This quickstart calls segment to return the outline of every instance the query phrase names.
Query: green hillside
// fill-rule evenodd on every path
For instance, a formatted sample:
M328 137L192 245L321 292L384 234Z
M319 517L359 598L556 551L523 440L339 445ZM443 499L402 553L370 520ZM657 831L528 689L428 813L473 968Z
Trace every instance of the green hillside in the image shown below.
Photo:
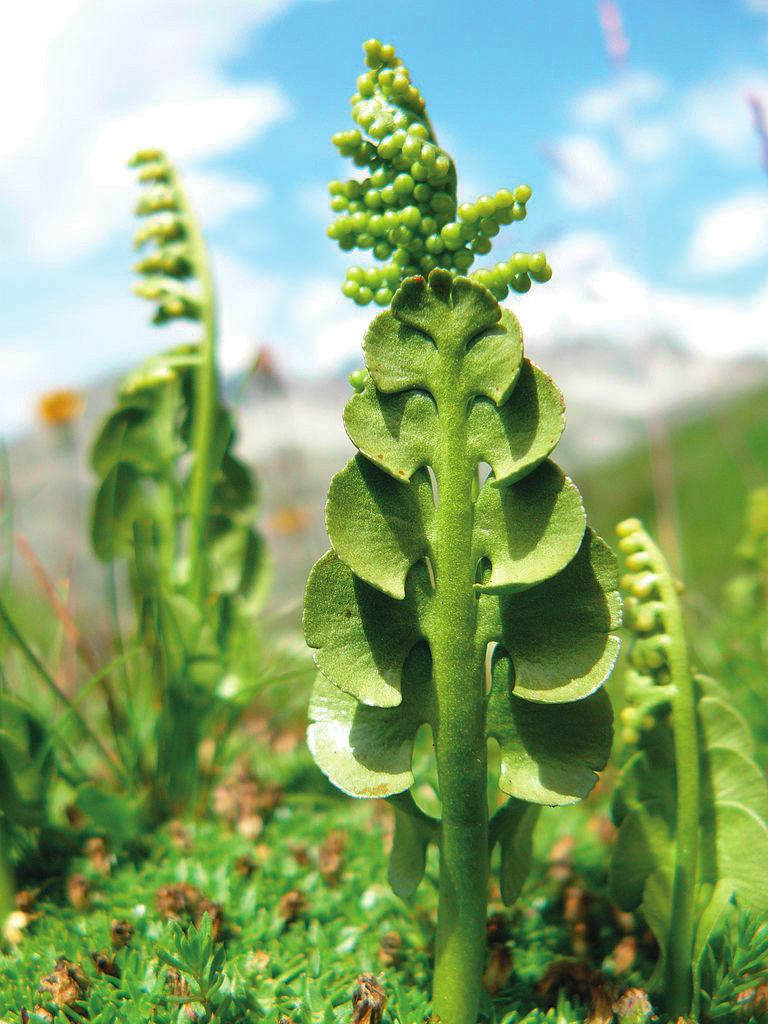
M733 548L742 534L746 492L768 481L768 388L764 387L703 412L680 424L669 423L666 433L654 444L657 477L661 479L660 493L664 493L664 480L670 481L666 493L674 499L683 573L689 586L715 597L734 570ZM657 514L652 468L651 445L648 441L622 457L579 471L578 480L593 526L612 543L616 522L631 515L640 516L670 549L670 531ZM674 562L674 551L668 551Z

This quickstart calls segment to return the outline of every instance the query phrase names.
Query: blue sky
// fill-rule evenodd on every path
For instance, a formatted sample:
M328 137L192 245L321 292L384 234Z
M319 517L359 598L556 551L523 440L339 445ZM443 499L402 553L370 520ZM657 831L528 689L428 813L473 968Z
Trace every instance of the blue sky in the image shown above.
M78 386L134 362L174 337L148 328L148 308L131 296L131 210L137 191L124 161L138 146L161 145L179 162L212 247L221 297L223 363L230 371L244 366L260 344L269 344L288 371L326 371L356 352L371 312L356 309L337 290L350 259L326 239L328 179L349 174L329 142L331 133L351 126L348 101L363 67L361 43L371 35L394 44L424 96L440 142L455 156L463 198L528 181L534 190L527 220L499 235L490 263L518 249L546 249L555 272L551 283L514 300L532 354L555 343L595 337L638 347L650 337L666 336L708 357L768 351L768 180L745 96L751 92L768 104L768 0L618 1L629 51L622 67L610 63L595 0L542 0L537 4L347 0L29 0L15 7L0 39L0 235L0 431L11 436L31 421L37 394L55 386Z

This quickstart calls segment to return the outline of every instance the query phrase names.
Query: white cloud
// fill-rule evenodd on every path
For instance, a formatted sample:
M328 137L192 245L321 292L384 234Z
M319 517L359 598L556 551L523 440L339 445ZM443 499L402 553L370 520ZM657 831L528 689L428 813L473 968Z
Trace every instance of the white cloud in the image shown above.
M768 285L745 298L726 298L708 291L673 289L655 286L618 259L611 244L602 236L590 233L580 233L566 237L549 248L548 258L554 270L552 281L543 287L534 287L529 294L514 303L524 325L529 351L556 343L598 341L641 350L651 339L669 339L696 355L718 359L754 354L768 355Z
M638 71L621 77L613 83L588 90L580 94L573 103L572 114L576 120L593 127L603 127L612 125L636 107L653 104L664 98L667 92L666 84L661 78L648 71Z
M758 192L737 195L712 207L701 215L694 229L688 248L688 262L691 269L698 273L713 273L721 271L736 270L754 264L768 255L768 196Z
M753 94L768 102L768 76L761 70L750 72L743 72L719 78L694 87L683 97L677 117L680 132L692 136L718 152L730 162L745 164L755 164L759 158L759 150L747 101L748 94Z
M620 176L613 160L606 149L597 139L584 135L572 135L558 141L551 149L551 157L559 172L558 183L563 200L570 206L582 209L596 208L611 202L616 198L620 184Z
M184 175L184 184L189 197L199 216L204 228L209 229L226 221L236 213L260 206L268 199L269 191L265 186L257 182L239 180L228 175L207 171L194 170Z
M677 134L672 123L668 120L658 118L653 120L637 121L629 125L627 129L622 136L622 144L629 158L640 163L658 163L668 159L677 146Z
M356 357L362 362L362 339L372 315L371 309L359 310L340 292L340 277L318 276L304 280L298 292L295 281L285 274L263 271L250 266L227 251L216 250L212 255L219 297L220 319L220 354L224 373L232 373L245 369L262 346L267 345L277 356L278 362L284 369L303 375L330 371Z
M231 83L221 72L221 61L236 54L252 31L299 0L228 0L225 18L216 0L83 0L31 0L14 13L13 29L0 37L0 89L14 101L3 105L0 115L0 209L19 236L11 240L16 252L41 262L63 262L91 252L127 222L133 187L124 162L136 148L161 144L184 169L258 139L276 121L289 115L291 104L275 84L267 82ZM240 187L236 207L241 210L246 200Z

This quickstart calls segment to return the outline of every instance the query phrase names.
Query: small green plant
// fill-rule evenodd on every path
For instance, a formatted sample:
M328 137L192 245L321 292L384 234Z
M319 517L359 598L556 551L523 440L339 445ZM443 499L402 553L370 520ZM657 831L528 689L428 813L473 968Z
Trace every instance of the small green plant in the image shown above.
M136 266L140 279L135 292L155 304L154 324L190 321L203 333L201 339L150 358L120 386L116 408L108 416L93 446L92 465L100 481L93 505L92 541L97 557L108 563L127 558L141 642L152 683L150 693L128 695L137 714L148 703L156 709L153 764L132 764L132 772L149 784L151 816L158 818L191 810L199 797L197 752L200 739L215 732L224 736L238 716L260 671L253 619L264 595L266 561L263 542L253 526L259 497L253 475L233 451L235 433L232 418L222 402L216 363L217 330L215 293L205 242L174 167L160 150L139 153L132 161L147 188L136 209L145 222L136 234L136 247L144 252ZM146 723L137 721L133 738L146 747Z
M650 987L661 994L671 1019L698 1013L702 998L702 966L708 945L731 910L732 900L745 910L758 915L768 912L768 785L753 759L754 745L747 722L737 712L723 688L709 678L692 674L677 587L664 557L638 520L628 520L618 527L629 573L624 580L628 625L633 635L626 689L628 705L622 713L625 741L636 748L622 771L613 804L613 815L619 831L610 877L611 896L623 910L641 909L660 946L660 960Z
M423 875L427 844L436 841L441 858L433 1011L444 1024L475 1024L483 962L490 851L500 845L502 894L511 903L522 884L536 804L571 804L589 793L610 752L613 713L602 685L616 658L619 614L615 560L606 545L587 528L579 492L548 457L564 429L562 400L551 380L523 357L520 323L483 286L435 269L428 279L410 278L396 291L391 308L372 321L364 344L368 375L345 409L345 427L360 453L331 481L326 516L332 548L314 567L307 586L304 626L320 672L312 695L308 741L317 763L349 795L392 798L397 822L388 878L400 896L411 896ZM440 821L426 814L411 795L411 757L416 733L426 723L432 730L442 811ZM501 747L501 788L510 798L490 819L486 794L488 739Z
M438 143L419 90L411 83L409 72L392 48L372 38L363 45L369 70L358 78L357 91L351 99L352 115L359 128L338 133L332 138L340 153L371 173L364 179L330 182L331 208L339 214L327 231L343 250L369 250L382 267L351 267L341 290L361 306L373 302L388 307L396 288L405 278L443 268L465 275L477 256L487 255L501 227L523 219L532 192L528 185L499 189L493 197L484 195L472 203L457 203L457 172L452 158ZM499 301L506 297L510 288L519 293L529 291L532 281L547 282L553 274L543 253L516 252L507 262L473 272L473 279L487 287Z

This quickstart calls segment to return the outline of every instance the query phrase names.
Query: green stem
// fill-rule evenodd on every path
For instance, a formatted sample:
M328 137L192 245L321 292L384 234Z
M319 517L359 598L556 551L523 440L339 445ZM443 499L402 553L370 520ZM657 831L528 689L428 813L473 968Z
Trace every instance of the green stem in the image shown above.
M201 286L201 301L203 336L201 341L200 360L195 372L192 436L192 448L194 456L190 494L191 535L190 540L190 596L201 609L205 599L207 580L207 563L205 543L205 534L212 484L212 450L215 431L218 388L216 364L217 318L215 289L206 244L201 230L182 189L177 188L191 249L191 259Z
M650 554L659 578L660 597L664 607L665 627L670 640L667 657L674 694L672 703L676 782L676 838L675 863L667 957L664 981L668 1012L673 1020L690 1014L693 996L692 955L694 936L700 818L700 766L695 694L691 677L679 598L669 567L656 545L650 542Z
M474 590L474 569L471 556L472 534L472 486L476 467L467 459L466 402L453 372L457 364L448 353L443 379L446 385L437 399L441 435L439 463L434 467L438 485L437 542L435 565L436 639L432 644L433 670L438 709L434 732L442 812L437 933L433 999L434 1014L441 1024L476 1024L485 947L488 883L487 748L485 734L484 652L476 649L477 602Z

